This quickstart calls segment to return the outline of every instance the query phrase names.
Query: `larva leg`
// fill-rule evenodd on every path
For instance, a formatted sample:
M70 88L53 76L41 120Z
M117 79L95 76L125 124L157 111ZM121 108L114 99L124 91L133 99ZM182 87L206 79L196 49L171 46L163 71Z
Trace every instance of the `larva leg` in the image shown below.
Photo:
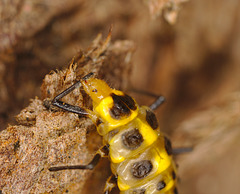
M71 92L75 89L81 86L81 82L79 81L77 82L65 90L55 97L52 101L52 105L56 106L63 109L64 110L78 114L82 116L87 116L88 114L88 112L84 109L80 107L72 105L69 104L61 101L59 100Z
M164 96L158 96L157 99L153 102L154 103L149 106L152 110L156 110L157 108L165 102L165 100Z
M164 96L160 95L157 95L153 93L141 90L136 89L132 89L130 90L136 93L142 94L148 96L156 98L156 100L149 106L152 110L156 110L165 100Z
M75 89L80 87L82 85L81 82L82 81L77 81L77 82L65 90L55 97L52 101L52 105L56 106L70 112L72 112L82 116L86 116L89 115L89 112L88 112L83 108L77 106L71 105L67 103L60 101L61 97L62 98L71 92ZM86 80L94 74L92 73L90 73L88 74L82 78L82 80Z
M97 152L89 164L85 165L81 165L63 166L51 167L50 166L49 171L55 171L66 170L79 169L83 170L88 169L92 170L98 163L101 157L107 157L109 152L108 145L104 145L106 146L101 147Z
M85 165L80 165L64 166L51 167L50 166L49 171L56 171L65 170L78 169L82 169L82 170L86 169L90 169L90 170L94 168L97 164L99 161L101 157L102 156L98 153L97 153L89 164Z
M116 176L112 174L107 180L105 186L104 190L104 194L109 194L113 188L117 186L117 177Z
M184 147L180 148L173 148L172 153L173 151L173 155L176 155L186 153L193 151L193 148L191 147Z
M130 91L144 95L152 97L157 98L160 96L155 94L154 93L142 90L133 88L131 88Z

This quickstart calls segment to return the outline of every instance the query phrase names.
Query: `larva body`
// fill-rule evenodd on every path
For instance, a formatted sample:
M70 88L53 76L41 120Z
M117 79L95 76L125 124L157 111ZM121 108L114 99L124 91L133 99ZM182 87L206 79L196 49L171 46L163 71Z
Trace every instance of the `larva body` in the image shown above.
M103 80L97 79L87 75L77 85L82 85L84 90L91 98L93 102L93 110L85 109L78 107L81 111L73 111L75 106L69 109L63 107L71 106L58 100L53 101L53 104L69 111L84 115L90 118L96 126L98 132L103 138L103 142L108 148L108 156L111 163L111 169L114 176L117 180L118 187L121 193L130 194L151 194L156 193L173 194L177 194L176 183L176 169L175 164L172 158L172 150L170 141L160 132L158 122L155 115L149 107L143 106L139 106L133 98L125 94L121 91L110 88ZM105 188L105 192L108 193L111 189ZM77 87L72 88L65 95ZM61 103L64 105L59 105L56 103Z

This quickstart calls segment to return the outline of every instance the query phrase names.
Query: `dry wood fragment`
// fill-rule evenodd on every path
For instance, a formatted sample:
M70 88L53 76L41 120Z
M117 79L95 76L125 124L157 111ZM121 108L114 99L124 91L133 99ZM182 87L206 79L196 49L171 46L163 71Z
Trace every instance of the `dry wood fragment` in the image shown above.
M131 67L131 56L134 50L134 44L130 41L117 41L114 43L110 43L111 36L110 32L107 38L104 42L100 34L87 50L79 52L73 59L67 69L53 71L46 75L43 81L41 89L42 93L41 99L38 98L32 99L30 105L21 111L16 118L18 125L10 126L1 132L0 137L0 189L4 193L62 193L66 192L73 193L78 193L82 191L85 182L90 175L92 171L75 171L49 172L48 168L51 166L67 164L85 164L91 159L92 155L87 146L88 142L86 132L95 128L89 119L79 118L76 114L55 110L51 111L47 105L53 97L74 83L77 79L90 72L94 72L96 76L109 82L113 87L122 88L126 88ZM69 103L75 105L91 107L91 101L81 89L77 89L63 99ZM98 146L99 141L89 143L92 145Z

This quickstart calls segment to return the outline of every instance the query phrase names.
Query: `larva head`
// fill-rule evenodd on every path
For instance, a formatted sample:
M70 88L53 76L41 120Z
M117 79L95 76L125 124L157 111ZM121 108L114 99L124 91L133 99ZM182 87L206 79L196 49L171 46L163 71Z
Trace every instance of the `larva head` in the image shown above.
M102 135L107 133L117 127L124 125L132 120L137 116L138 112L138 106L133 98L125 94L121 91L110 88L103 80L96 79L91 77L92 74L88 74L87 76L83 77L81 82L87 94L92 98L93 102L93 111L98 114L101 118L102 122L107 123L108 127L105 126L102 130L99 127L98 133Z
M83 86L85 91L91 98L95 104L99 104L101 100L105 98L110 95L112 90L107 84L107 83L102 80L97 79L92 77L89 77L93 74L89 74L83 78L81 82Z

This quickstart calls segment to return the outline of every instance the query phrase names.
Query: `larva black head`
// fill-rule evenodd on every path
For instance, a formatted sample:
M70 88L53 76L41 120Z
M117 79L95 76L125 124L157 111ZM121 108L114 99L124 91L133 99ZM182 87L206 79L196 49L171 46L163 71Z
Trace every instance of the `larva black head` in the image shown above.
M134 100L129 96L125 94L126 95L120 96L122 95L117 95L113 93L111 94L110 94L113 100L113 105L110 109L110 114L112 118L119 120L124 117L126 117L130 115L131 114L131 110L136 110L137 108L137 107Z
M131 172L131 173L133 176L134 177L140 179L145 177L152 171L153 167L152 162L149 160L141 160L143 161L136 162L132 165Z

